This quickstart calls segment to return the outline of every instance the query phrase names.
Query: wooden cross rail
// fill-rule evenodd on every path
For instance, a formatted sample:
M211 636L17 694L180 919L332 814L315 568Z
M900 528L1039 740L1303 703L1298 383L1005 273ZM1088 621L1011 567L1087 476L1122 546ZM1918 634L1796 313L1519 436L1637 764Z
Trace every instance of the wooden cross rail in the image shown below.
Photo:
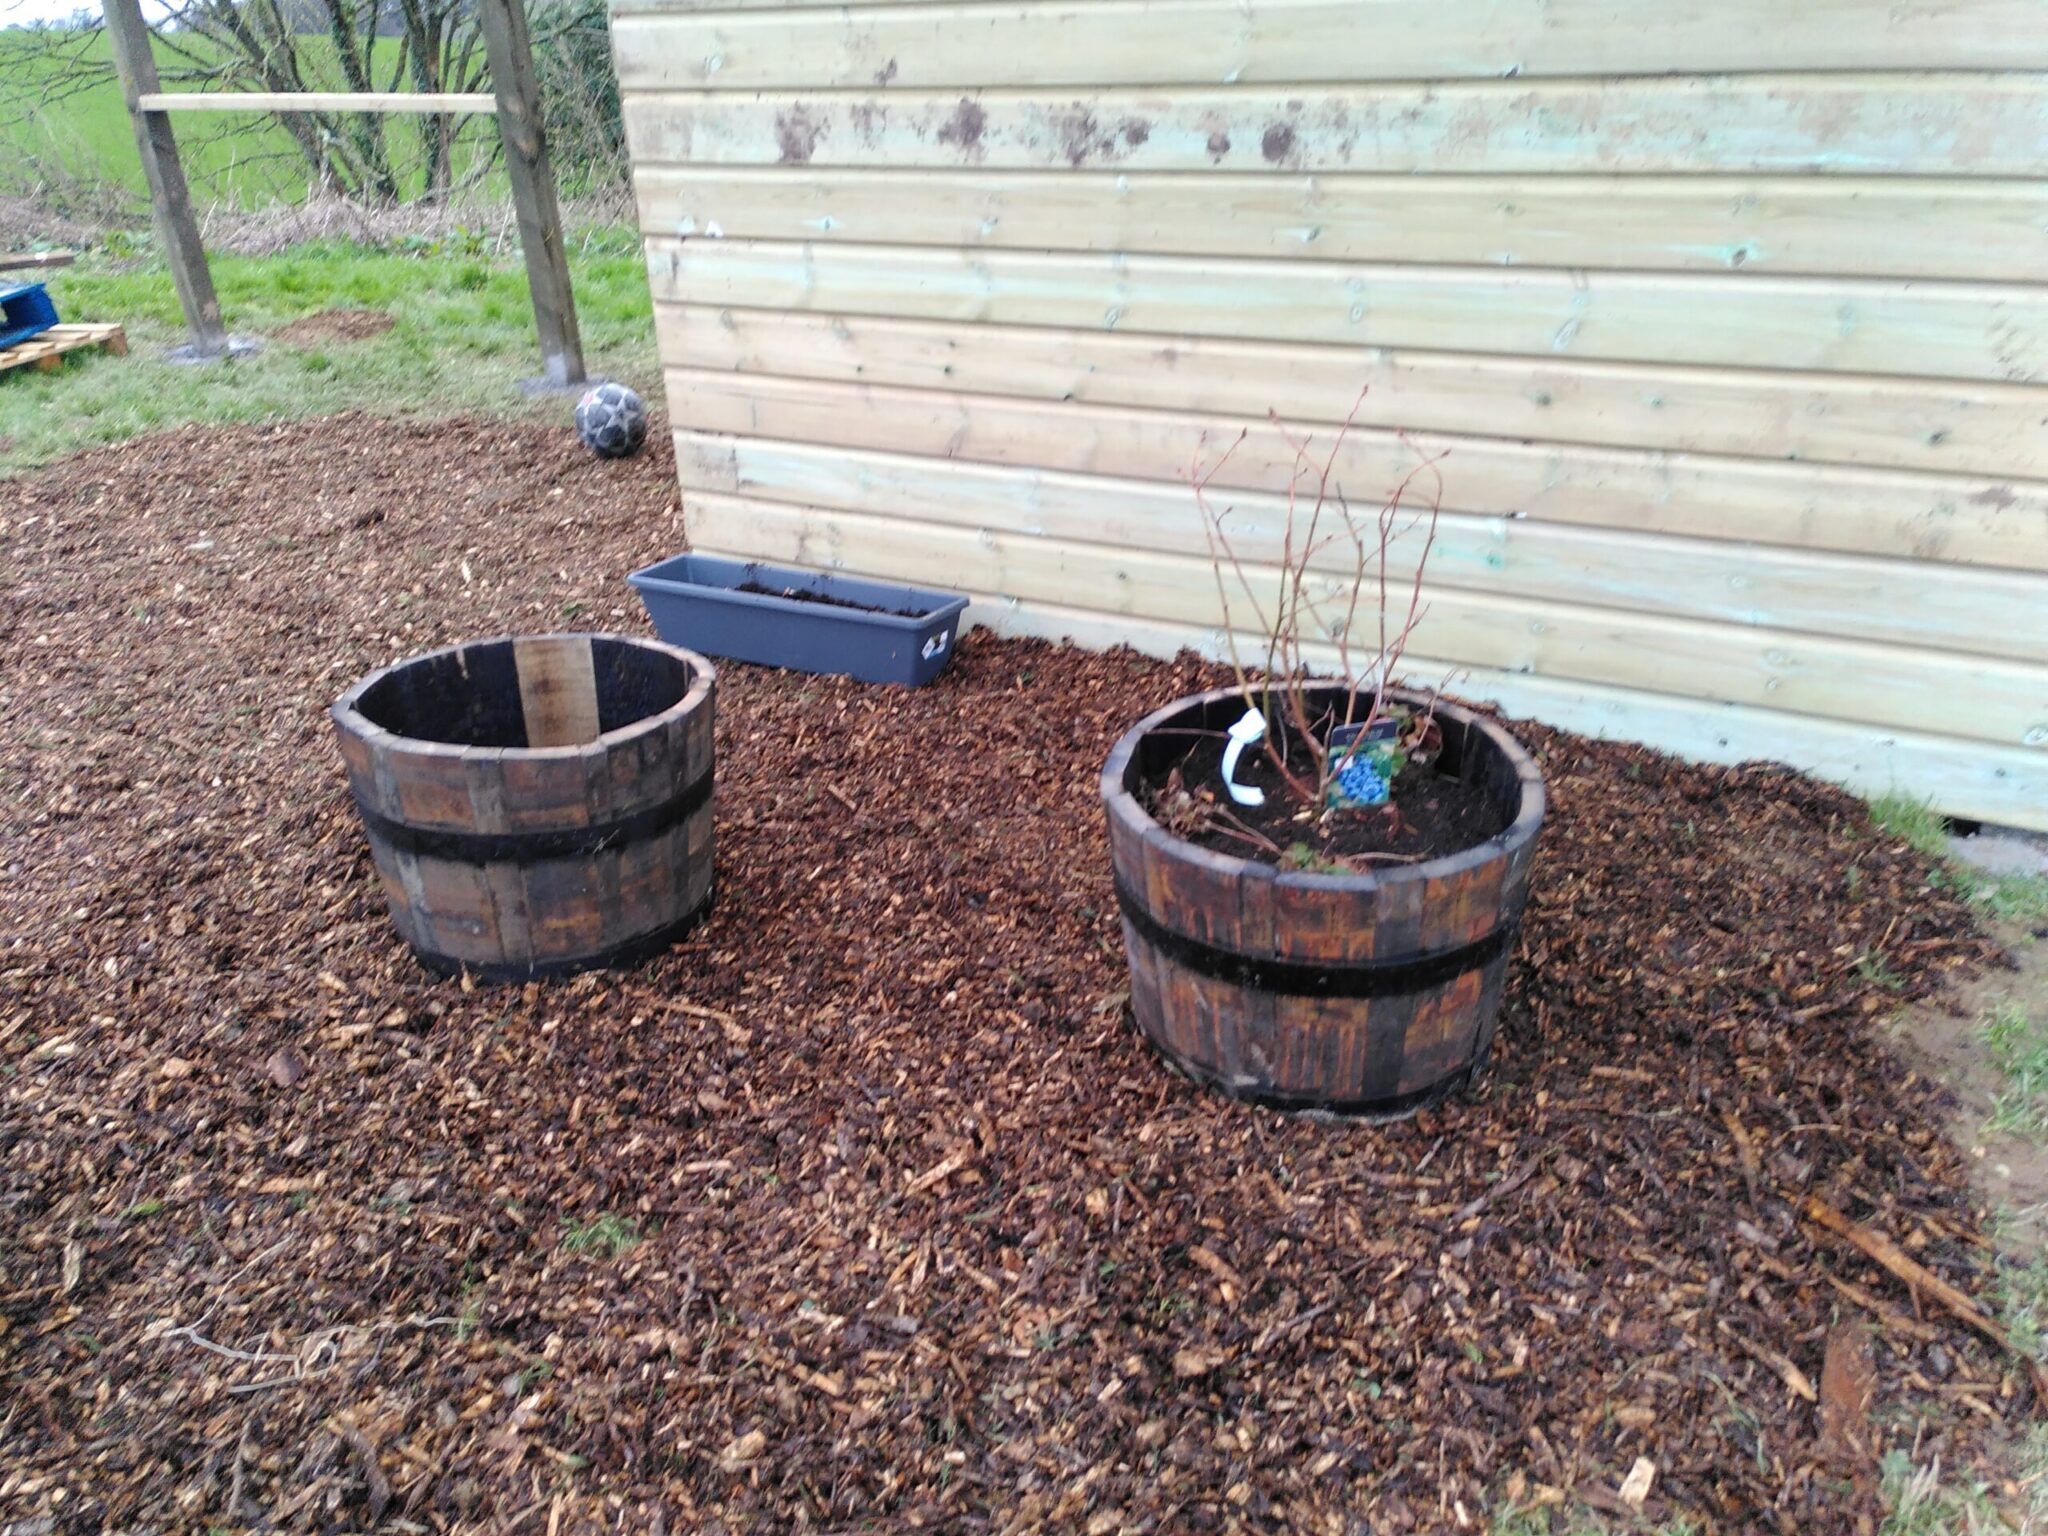
M75 254L67 252L44 252L23 254L0 254L0 271L23 269L53 269L71 265L75 260Z
M142 112L355 112L441 114L492 114L498 110L497 96L487 93L406 93L316 92L294 93L223 92L153 93L141 94L135 106Z
M544 136L523 0L479 0L478 15L494 89L485 93L276 93L228 92L167 93L162 90L139 0L104 0L106 27L152 199L155 222L199 358L223 356L229 345L169 118L175 112L387 112L441 114L493 113L498 121L533 303L545 383L555 388L578 384L586 378L552 167Z

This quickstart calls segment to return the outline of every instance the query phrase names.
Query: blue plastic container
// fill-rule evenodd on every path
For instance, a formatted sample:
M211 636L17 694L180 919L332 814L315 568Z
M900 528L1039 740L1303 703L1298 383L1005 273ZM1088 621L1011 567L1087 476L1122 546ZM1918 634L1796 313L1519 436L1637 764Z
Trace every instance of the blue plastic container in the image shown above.
M47 331L59 323L58 313L42 283L32 283L0 289L0 349L7 348Z
M943 669L954 651L959 619L969 600L956 594L712 556L684 554L632 573L627 579L638 591L662 640L717 657L820 674L848 675L866 682L921 686Z

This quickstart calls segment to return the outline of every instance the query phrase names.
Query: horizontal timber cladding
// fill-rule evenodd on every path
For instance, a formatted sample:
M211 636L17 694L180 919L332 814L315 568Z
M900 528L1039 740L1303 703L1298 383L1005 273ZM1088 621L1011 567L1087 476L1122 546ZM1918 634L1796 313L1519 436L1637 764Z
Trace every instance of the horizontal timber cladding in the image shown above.
M1646 80L1470 81L1279 88L1265 86L1069 91L664 92L626 98L623 117L636 165L1011 170L1490 174L1827 174L1988 178L2048 175L2048 95L2038 77L1978 74L1922 76L1756 75Z
M649 237L647 255L655 298L676 302L1247 339L1866 373L1892 373L2025 383L2048 383L2048 285L1346 263Z
M1906 730L1930 718L1948 719L1956 735L2019 747L2048 710L2048 666L1902 649L1831 637L1733 626L1448 588L1431 581L1424 590L1429 609L1416 633L1417 650L1506 671L1534 671L1627 687L1653 688L1677 676L1718 698L1833 718L1862 719ZM699 492L688 502L693 536L720 552L742 547L763 558L828 569L857 568L875 560L901 579L931 585L959 582L1040 602L1059 602L1212 629L1232 623L1248 627L1258 606L1270 612L1278 568L1246 561L1247 598L1232 576L1220 594L1207 557L1101 547L1086 543L767 503ZM1347 609L1341 583L1327 580L1311 595L1317 620L1340 623ZM1968 712L1953 709L1958 666L1969 671L1972 700Z
M1333 424L1367 387L1358 419L1363 425L1469 435L1984 474L1989 480L2048 476L2048 386L1967 383L1777 371L1767 372L1180 338L664 304L655 313L663 356L698 369L1248 417L1276 413L1290 422Z
M1063 175L969 171L706 170L650 166L639 173L638 188L647 234L685 237L715 227L733 239L1262 257L1303 260L1949 278L1996 281L2048 272L2048 181L1923 182L1869 178L1531 177L1290 176L1122 172Z
M1771 628L1803 629L1882 642L1895 636L1898 612L1916 608L1923 644L1969 652L1989 628L2013 659L2048 663L2048 575L1991 569L1956 570L1941 584L1926 583L1921 564L1907 559L1846 558L1838 554L1446 512L1436 527L1426 572L1434 585ZM680 473L689 487L799 506L889 516L1026 539L1069 528L1080 543L1207 557L1208 542L1185 486L1112 478L679 431L675 439ZM1231 491L1226 526L1238 556L1259 563L1277 562L1287 517L1284 494ZM1388 572L1402 583L1411 578L1424 529L1405 523L1389 543ZM1354 558L1348 546L1331 546L1308 564L1325 578L1348 574Z
M1445 451L1445 508L1471 514L1638 529L1822 549L2048 571L2048 482L2022 484L1882 470L1834 470L1794 463L1702 458L1623 449L1571 449L1499 439L1455 439L1354 427L1335 454L1335 477L1351 494L1377 498L1411 471L1421 456ZM852 390L807 381L671 370L666 378L673 425L690 430L858 448L872 447L942 459L1026 465L1168 482L1185 497L1184 478L1197 460L1212 461L1237 442L1212 482L1220 489L1285 493L1296 463L1281 426L1252 419L1089 407L864 386ZM1200 531L1191 496L1185 501L1188 521Z
M1769 757L1868 790L1926 794L1951 813L2048 829L2048 23L2045 0L1685 0L1643 9L1585 0L618 0L613 32L689 531L697 548L968 590L971 618L1006 632L1222 654L1250 616L1221 596L1187 476L1236 444L1212 486L1254 586L1276 581L1293 453L1273 415L1327 446L1357 403L1335 472L1349 499L1372 506L1423 457L1442 454L1443 497L1411 672L1571 728L1628 737L1714 761ZM1308 577L1335 629L1344 570L1332 553ZM1389 550L1389 571L1411 575L1420 547L1412 531ZM1359 658L1320 635L1319 664Z
M1667 0L1651 9L1603 0L1088 0L1076 3L1009 3L817 8L779 13L621 14L613 29L624 91L710 87L726 90L1046 86L1305 83L1419 79L1694 74L1736 71L2048 69L2048 36L2037 0L1949 0L1908 6L1855 0Z

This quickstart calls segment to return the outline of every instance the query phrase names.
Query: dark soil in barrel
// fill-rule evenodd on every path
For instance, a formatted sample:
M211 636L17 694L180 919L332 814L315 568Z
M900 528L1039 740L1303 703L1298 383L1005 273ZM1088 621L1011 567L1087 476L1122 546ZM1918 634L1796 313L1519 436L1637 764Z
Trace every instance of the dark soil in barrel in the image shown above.
M1204 735L1193 739L1176 775L1146 785L1145 809L1176 832L1203 847L1259 861L1312 870L1364 870L1449 855L1482 843L1505 829L1507 820L1484 790L1437 771L1435 764L1409 763L1394 779L1388 806L1316 812L1316 807L1293 792L1262 746L1249 747L1238 762L1237 783L1264 791L1264 804L1249 807L1232 801L1224 787L1220 766L1226 740ZM1313 756L1297 743L1290 743L1287 765L1298 780L1314 783Z
M918 608L903 609L858 603L819 592L797 587L777 588L749 581L733 589L743 593L772 597L793 602L871 613L912 618L924 618L926 610Z
M1618 1492L1640 1458L1651 1466L1647 1528L1830 1533L1876 1528L1881 1454L2020 1496L1997 1445L2035 1410L2014 1362L1802 1215L1819 1198L1974 1295L2001 1293L1942 1092L1892 1054L1883 1020L1996 956L1972 914L1919 853L1873 832L1859 801L1781 769L1692 767L1635 747L1519 725L1553 796L1491 1069L1471 1091L1396 1127L1331 1126L1237 1105L1173 1076L1134 1033L1095 778L1113 740L1152 707L1224 680L1209 666L968 636L949 671L919 691L735 666L720 669L717 909L685 946L638 970L504 989L430 979L391 932L324 711L370 668L455 640L574 626L649 631L624 575L684 545L673 464L661 432L639 460L594 461L566 427L349 419L173 432L0 484L0 1524L24 1531L747 1532L1421 1532L1633 1526ZM1871 1401L1837 1368L1869 1341Z

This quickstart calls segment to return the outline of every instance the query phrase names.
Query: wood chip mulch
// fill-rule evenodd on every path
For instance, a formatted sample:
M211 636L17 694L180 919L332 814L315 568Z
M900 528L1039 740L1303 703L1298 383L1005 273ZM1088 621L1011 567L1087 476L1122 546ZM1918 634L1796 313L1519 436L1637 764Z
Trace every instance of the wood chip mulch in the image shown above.
M1710 769L1529 726L1555 796L1494 1067L1470 1095L1393 1128L1330 1125L1239 1107L1172 1076L1132 1031L1094 780L1112 738L1145 709L1213 680L1213 668L973 637L940 683L913 693L729 666L721 679L717 913L683 948L640 970L497 991L427 978L390 935L323 711L348 681L401 654L496 631L646 626L622 574L681 545L671 460L596 463L560 428L341 419L285 427L177 431L0 485L0 1530L49 1531L1378 1531L1480 1529L1510 1507L1693 1519L1712 1532L1868 1530L1882 1450L1967 1467L2033 1404L2018 1367L1799 1212L1817 1194L1968 1293L1986 1289L1989 1259L1934 1089L1885 1052L1877 1021L1994 950L1911 851L1875 839L1856 800L1776 768ZM1856 1402L1820 1401L1823 1377L1860 1383Z

